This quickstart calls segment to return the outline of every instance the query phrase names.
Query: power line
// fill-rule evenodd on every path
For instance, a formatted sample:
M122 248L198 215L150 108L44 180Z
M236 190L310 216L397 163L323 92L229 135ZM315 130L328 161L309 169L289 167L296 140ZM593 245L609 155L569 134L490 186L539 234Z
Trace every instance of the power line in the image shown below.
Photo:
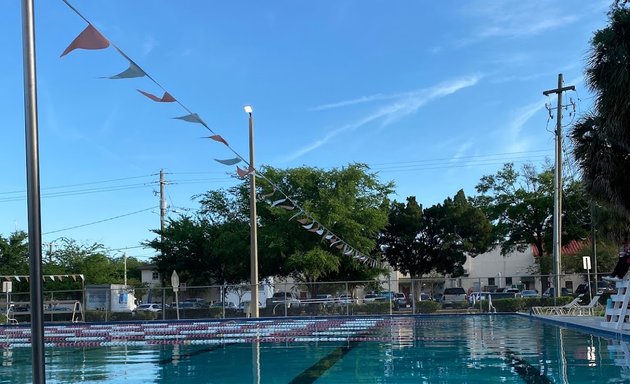
M65 231L93 225L113 220L124 217L129 216L140 213L155 209L155 206L149 208L125 214L120 215L113 217L97 221L79 225L74 226L57 230L42 233L46 235Z
M42 190L59 189L64 188L68 188L82 186L100 184L108 183L118 181L120 181L150 177L155 175L144 175L142 176L135 176L120 178L106 180L89 182L74 184L55 186L42 188ZM0 195L7 194L21 193L25 193L27 190L19 190L17 191L0 192Z

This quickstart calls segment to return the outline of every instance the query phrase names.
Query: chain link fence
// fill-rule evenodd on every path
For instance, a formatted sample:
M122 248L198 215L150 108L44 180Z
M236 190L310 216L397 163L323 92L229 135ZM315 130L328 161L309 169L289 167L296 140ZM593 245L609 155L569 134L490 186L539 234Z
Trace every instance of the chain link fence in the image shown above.
M314 316L343 316L413 314L452 310L481 311L489 310L484 304L491 294L493 300L518 297L525 291L533 297L549 296L548 288L553 279L548 275L504 277L498 276L479 278L460 277L456 278L438 277L415 279L404 278L363 281L321 282L295 282L285 281L260 284L259 289L259 317ZM180 286L176 296L171 287L137 288L120 285L85 286L84 290L44 291L44 307L45 321L82 321L93 322L145 320L200 319L250 317L250 285L239 284L192 287ZM22 323L30 321L30 296L28 292L10 292L0 299L0 309L8 321ZM588 282L587 275L561 275L562 293L570 296L577 285Z

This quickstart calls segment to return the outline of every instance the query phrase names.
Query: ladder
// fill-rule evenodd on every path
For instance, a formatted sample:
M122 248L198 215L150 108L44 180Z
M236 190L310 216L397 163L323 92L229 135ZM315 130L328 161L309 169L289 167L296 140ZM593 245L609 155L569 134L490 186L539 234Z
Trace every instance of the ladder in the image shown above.
M605 317L605 321L601 322L601 327L619 330L630 330L630 314L628 306L630 302L630 280L625 279L616 282L617 293L610 296L610 298L612 303L606 307Z

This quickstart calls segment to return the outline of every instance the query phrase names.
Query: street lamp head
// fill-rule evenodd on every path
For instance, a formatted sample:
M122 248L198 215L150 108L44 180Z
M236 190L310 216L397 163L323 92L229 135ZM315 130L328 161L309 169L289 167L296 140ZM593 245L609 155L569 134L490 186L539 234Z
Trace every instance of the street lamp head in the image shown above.
M245 105L244 107L244 111L249 114L251 115L253 111L252 107L249 105Z

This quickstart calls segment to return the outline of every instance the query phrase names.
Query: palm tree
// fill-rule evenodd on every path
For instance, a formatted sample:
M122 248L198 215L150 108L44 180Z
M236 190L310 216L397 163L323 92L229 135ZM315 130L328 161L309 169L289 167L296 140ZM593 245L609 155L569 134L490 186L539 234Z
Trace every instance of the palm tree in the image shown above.
M625 1L616 1L609 14L609 26L596 32L591 42L591 50L586 71L586 83L596 96L593 110L576 123L570 135L574 145L574 155L583 173L585 186L588 192L593 198L630 215L630 30L630 13Z

